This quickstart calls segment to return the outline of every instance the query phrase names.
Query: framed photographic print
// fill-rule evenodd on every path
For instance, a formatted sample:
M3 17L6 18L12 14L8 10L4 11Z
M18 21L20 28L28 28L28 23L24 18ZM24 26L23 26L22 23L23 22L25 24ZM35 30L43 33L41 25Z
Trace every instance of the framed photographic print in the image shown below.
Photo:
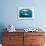
M19 7L18 10L18 19L33 19L34 17L34 8L30 7Z

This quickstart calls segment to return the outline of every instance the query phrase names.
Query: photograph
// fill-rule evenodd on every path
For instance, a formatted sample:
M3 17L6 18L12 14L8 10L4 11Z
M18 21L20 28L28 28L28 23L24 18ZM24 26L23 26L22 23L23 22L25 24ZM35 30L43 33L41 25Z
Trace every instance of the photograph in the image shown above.
M0 46L46 46L46 0L0 0Z
M34 8L30 7L19 7L18 10L18 19L33 19L34 15Z

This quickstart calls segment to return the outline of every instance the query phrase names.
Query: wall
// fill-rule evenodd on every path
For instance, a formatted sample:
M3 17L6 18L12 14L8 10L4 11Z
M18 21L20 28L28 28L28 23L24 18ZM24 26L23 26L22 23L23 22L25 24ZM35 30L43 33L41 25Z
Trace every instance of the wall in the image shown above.
M1 11L0 20L0 24L4 24L6 26L10 24L16 25L14 26L17 28L27 28L31 27L29 28L34 27L39 27L39 25L44 28L46 28L46 20L45 22L46 18L46 7L45 3L46 5L46 0L42 1L44 0L18 0L20 1L16 0L1 0ZM34 14L35 18L30 20L19 20L17 17L17 8L20 7L24 7L22 6L29 7L27 6L35 8L34 9Z

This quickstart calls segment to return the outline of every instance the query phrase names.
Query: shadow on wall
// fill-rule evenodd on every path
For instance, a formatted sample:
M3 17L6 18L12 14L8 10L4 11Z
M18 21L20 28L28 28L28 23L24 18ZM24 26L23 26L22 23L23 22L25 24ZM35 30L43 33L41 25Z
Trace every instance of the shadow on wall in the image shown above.
M3 30L6 26L4 24L0 24L0 43L2 43L2 36L4 35L1 33L6 31L7 30Z

